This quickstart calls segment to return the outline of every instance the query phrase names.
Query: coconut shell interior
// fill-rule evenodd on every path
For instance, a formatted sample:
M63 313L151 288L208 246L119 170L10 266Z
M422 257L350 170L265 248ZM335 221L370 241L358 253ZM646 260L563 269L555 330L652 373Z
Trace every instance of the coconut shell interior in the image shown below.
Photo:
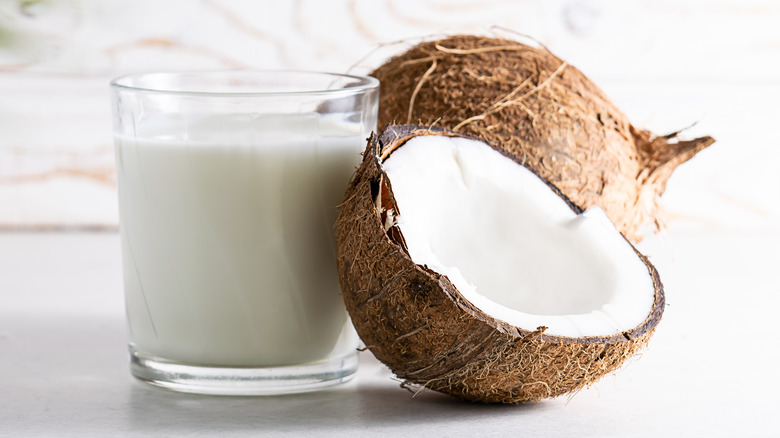
M446 277L414 263L406 252L403 236L398 228L387 223L387 215L396 206L391 183L382 172L381 162L411 138L423 135L459 135L442 129L413 126L390 126L380 135L371 137L361 165L350 184L336 225L338 269L345 303L360 337L373 354L407 384L417 385L468 400L489 403L513 403L537 400L573 392L592 383L617 368L628 358L644 347L661 318L664 306L663 288L656 269L640 254L654 285L654 302L644 322L637 327L614 336L573 338L547 335L543 326L528 330L515 327L484 313L464 298ZM578 214L582 210L551 186Z

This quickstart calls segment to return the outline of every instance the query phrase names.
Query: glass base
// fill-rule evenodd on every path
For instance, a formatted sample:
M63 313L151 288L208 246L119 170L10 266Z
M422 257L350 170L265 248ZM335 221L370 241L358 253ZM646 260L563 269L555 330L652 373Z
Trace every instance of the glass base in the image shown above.
M274 395L307 392L321 389L349 381L354 377L358 366L358 355L355 351L343 356L322 361L291 366L252 368L246 367L236 368L201 366L182 364L144 355L130 347L131 359L130 369L132 374L137 378L152 385L186 393L221 395Z

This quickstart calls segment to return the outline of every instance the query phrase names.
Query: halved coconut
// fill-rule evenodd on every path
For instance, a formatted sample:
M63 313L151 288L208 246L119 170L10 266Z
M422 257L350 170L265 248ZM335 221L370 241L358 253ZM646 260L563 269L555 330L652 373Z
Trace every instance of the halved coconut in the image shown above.
M380 80L379 125L400 122L437 125L464 134L477 136L509 152L553 184L582 208L601 207L620 231L635 242L641 239L643 224L652 222L657 230L662 228L666 217L660 198L673 171L680 165L714 142L710 136L680 142L677 133L658 135L634 126L623 112L611 102L607 95L581 72L543 47L532 47L513 40L472 35L454 35L439 39L423 42L378 67L371 75Z
M476 139L441 130L409 126L390 127L379 137L372 135L362 164L349 187L337 224L338 268L346 305L357 331L368 348L402 380L469 400L510 403L552 397L579 389L611 371L644 346L661 317L665 298L656 269L619 233L599 208L583 211L562 195L560 191L503 151Z

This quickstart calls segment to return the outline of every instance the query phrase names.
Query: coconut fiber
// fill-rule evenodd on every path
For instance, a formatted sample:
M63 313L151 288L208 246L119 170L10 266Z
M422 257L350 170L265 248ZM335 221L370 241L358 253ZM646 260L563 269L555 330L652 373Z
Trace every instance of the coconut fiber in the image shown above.
M537 400L572 392L590 384L616 368L645 345L661 317L664 305L663 288L655 268L640 254L654 283L654 304L645 321L636 328L613 336L573 338L545 335L545 327L522 329L491 317L464 299L448 278L414 263L407 253L401 230L387 221L388 213L397 212L391 184L383 174L381 162L415 135L457 135L440 129L403 126L389 128L380 136L373 135L365 152L363 162L349 186L336 227L338 246L338 270L346 306L361 338L377 358L388 366L406 384L418 385L468 400L490 403L512 403ZM572 209L579 213L580 209L567 200Z
M714 142L710 136L687 141L676 141L677 133L660 136L634 126L597 86L579 71L544 48L531 47L513 40L461 35L422 43L389 61L372 73L381 83L379 110L379 127L394 123L412 123L441 126L457 132L474 135L508 151L556 186L578 205L584 208L600 206L620 231L634 242L641 238L640 225L651 223L660 230L666 219L659 199L674 169Z

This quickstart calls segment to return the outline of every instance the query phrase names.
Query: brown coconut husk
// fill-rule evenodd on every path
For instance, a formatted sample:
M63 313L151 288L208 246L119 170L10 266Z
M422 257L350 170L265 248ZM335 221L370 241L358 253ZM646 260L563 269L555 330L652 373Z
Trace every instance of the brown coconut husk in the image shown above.
M662 136L635 127L598 87L579 71L544 48L531 47L513 40L463 35L458 35L434 41L424 42L385 63L371 74L380 80L379 127L394 123L435 124L458 132L476 136L507 150L555 185L577 204L585 208L600 205L620 231L633 241L641 240L639 228L648 221L661 230L666 220L659 199L674 169L714 142L710 136L687 141L676 141L678 133Z
M338 269L345 303L355 327L369 350L407 384L418 385L468 400L489 403L513 403L553 397L579 390L620 366L624 361L644 347L661 317L664 306L663 288L655 268L641 254L655 288L654 304L645 321L636 328L613 336L572 338L545 334L545 326L531 331L509 325L484 313L464 298L448 278L414 263L407 253L402 233L388 218L398 214L391 183L383 173L381 163L394 151L416 135L458 135L440 129L409 126L390 127L380 136L372 136L359 169L350 184L336 225ZM577 213L582 211L551 186Z

